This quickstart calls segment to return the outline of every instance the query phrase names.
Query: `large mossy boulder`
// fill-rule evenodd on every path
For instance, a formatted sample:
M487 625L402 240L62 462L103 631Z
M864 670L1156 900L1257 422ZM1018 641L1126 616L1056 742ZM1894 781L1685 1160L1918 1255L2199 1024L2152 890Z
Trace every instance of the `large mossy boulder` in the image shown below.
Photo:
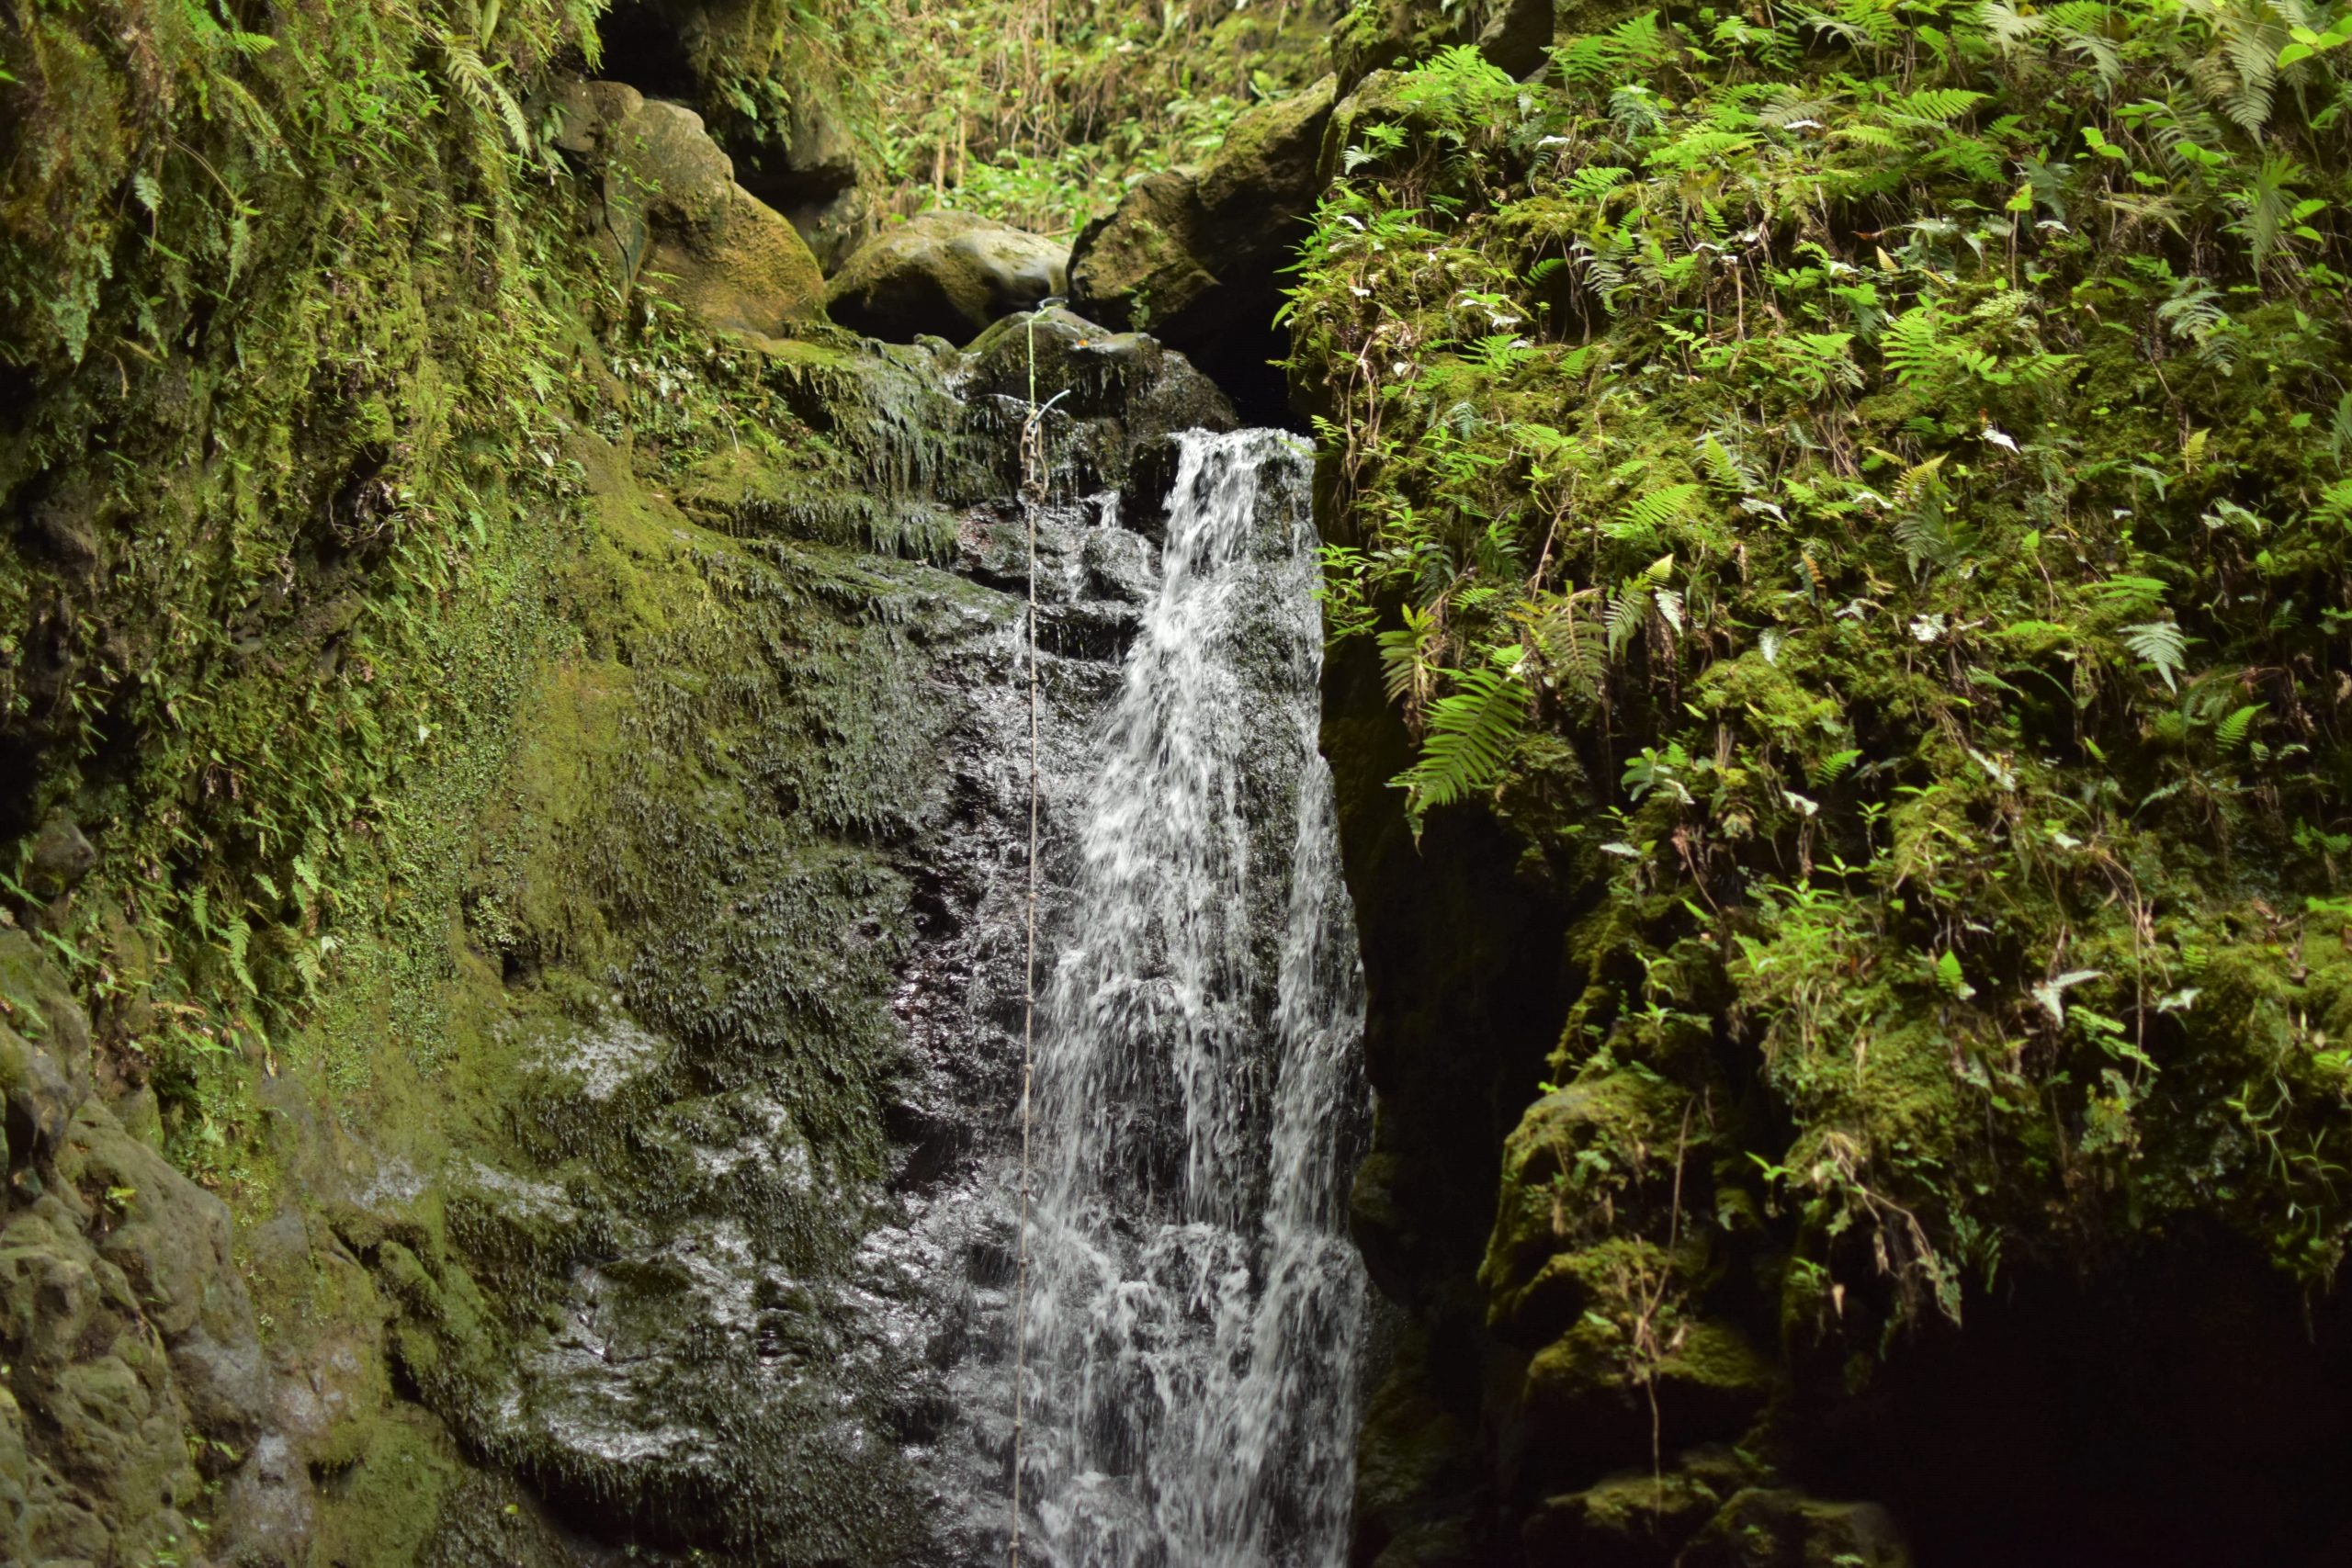
M1137 184L1112 213L1081 230L1070 259L1070 288L1076 310L1123 330L1148 331L1191 356L1246 404L1256 386L1270 380L1265 362L1283 354L1272 320L1279 307L1279 273L1305 233L1305 221L1319 192L1317 156L1339 87L1337 77L1328 76L1299 93L1258 106L1237 119L1222 147L1203 164L1163 172Z
M878 226L879 208L847 121L839 107L828 98L797 86L780 146L755 150L737 174L746 188L785 215L798 231L821 266L830 274L873 235Z
M1062 293L1066 286L1065 258L1059 247L1043 237L971 214L935 209L884 232L859 248L842 267L827 290L826 306L836 321L885 342L907 342L927 334L964 345L999 319Z
M1073 493L1118 491L1127 526L1153 533L1173 477L1174 434L1190 429L1231 430L1238 423L1232 404L1211 380L1183 356L1144 334L1112 332L1062 308L1003 320L974 341L967 351L970 393L997 401L1001 419L1020 420L1030 396L1053 406L1058 483ZM1009 487L1017 487L1021 476L1009 466L1000 475ZM1015 443L1001 444L1003 461L1018 457Z
M558 99L564 120L557 143L601 176L597 245L623 292L646 283L680 303L710 329L772 335L820 313L824 281L815 258L791 222L735 182L732 161L707 134L700 116L676 104L649 99L623 83L573 82Z

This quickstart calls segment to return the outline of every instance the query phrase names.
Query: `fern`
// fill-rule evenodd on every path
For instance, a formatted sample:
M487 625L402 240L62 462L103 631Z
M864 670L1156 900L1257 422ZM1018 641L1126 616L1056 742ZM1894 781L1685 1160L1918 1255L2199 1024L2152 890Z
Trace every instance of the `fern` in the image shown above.
M1702 487L1695 482L1682 482L1644 494L1628 502L1606 530L1612 537L1627 540L1645 540L1688 517Z
M1940 125L1958 118L1985 100L1987 95L1978 92L1951 88L1936 88L1913 93L1896 100L1888 107L1892 112L1903 118L1924 123Z
M2324 490L2312 514L2314 522L2352 532L2352 478L2336 480Z
M1553 597L1529 609L1519 617L1544 675L1544 684L1553 688L1564 682L1569 694L1590 700L1600 696L1606 660L1605 636L1602 626L1589 615L1580 612L1580 607L1599 601L1599 590L1589 588Z
M1948 363L1949 350L1941 336L1948 321L1932 304L1921 304L1887 322L1879 345L1886 367L1894 373L1898 385L1940 375Z
M2267 704L2257 703L2243 706L2224 717L2216 725L2214 735L2216 749L2222 757L2233 756L2245 750L2250 738L2255 721L2267 710Z
M1916 579L1924 578L1930 570L1947 570L1961 563L1976 539L1964 524L1956 524L1939 498L1930 496L1924 504L1898 517L1893 526L1894 536L1905 556L1907 565Z
M1612 659L1618 656L1638 633L1651 604L1651 589L1646 583L1636 579L1621 587L1610 599L1605 616L1607 650Z
M1526 727L1530 692L1514 669L1498 668L1460 671L1453 691L1431 705L1421 754L1413 765L1390 782L1407 792L1407 810L1416 826L1429 809L1455 802L1497 782Z
M2177 691L2177 677L2185 667L2188 639L2175 621L2153 621L2120 628L2127 649L2163 678L2168 691Z
M1760 478L1719 432L1710 432L1698 439L1697 451L1701 465L1710 480L1724 491L1745 497L1757 495L1764 489Z
M1379 632L1376 640L1384 673L1384 685L1390 701L1402 705L1408 726L1418 727L1434 690L1442 637L1434 612L1409 604L1403 607L1404 626Z
M2242 217L2230 229L2248 241L2256 268L2280 247L2297 205L2296 186L2307 176L2304 170L2292 159L2281 154L2265 156L2251 180L2230 197Z
M2012 52L2044 28L2048 19L2043 16L2021 12L2003 0L1985 0L1975 11L1974 20L1987 30L1996 47L2006 52Z
M1923 461L1907 467L1896 483L1894 498L1896 506L1913 506L1923 499L1939 496L1943 491L1940 471L1950 454L1939 453Z
M1568 182L1567 194L1576 200L1599 201L1634 175L1630 168L1613 165L1587 165L1578 169Z
M2142 576L2117 575L2093 586L2090 592L2100 607L2120 616L2148 614L2164 603L2167 585L2160 580Z
M1640 630L1649 611L1657 607L1673 628L1679 632L1681 616L1680 595L1671 594L1663 587L1670 578L1675 558L1668 554L1622 583L1609 601L1604 616L1606 648L1611 658L1619 657Z
M444 35L443 52L451 84L481 115L503 128L518 154L528 155L532 144L529 128L519 104L493 74L471 44L459 36Z

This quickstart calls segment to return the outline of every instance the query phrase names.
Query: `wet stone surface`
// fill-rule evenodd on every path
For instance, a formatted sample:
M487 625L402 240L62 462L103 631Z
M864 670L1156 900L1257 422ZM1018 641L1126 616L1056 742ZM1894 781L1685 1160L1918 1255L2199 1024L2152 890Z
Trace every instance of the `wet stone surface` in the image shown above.
M659 1559L695 1550L726 1562L977 1564L1002 1559L1030 823L1029 526L1004 450L1024 408L986 385L1009 352L1001 333L943 373L902 355L876 364L881 386L913 376L963 398L964 433L908 430L956 460L894 455L892 427L837 397L835 425L867 432L874 470L914 478L881 501L951 512L954 538L934 564L753 538L741 553L791 592L790 607L737 635L765 638L780 685L712 769L730 790L621 850L585 845L579 875L593 887L649 852L709 870L695 899L636 910L625 891L604 900L632 921L634 955L587 987L594 1005L516 1017L510 1147L474 1147L436 1171L361 1170L338 1213L337 1235L394 1304L390 1356L401 1380L476 1454L525 1481L564 1523L554 1559L585 1562L621 1545ZM1046 417L1058 485L1036 513L1041 986L1074 875L1069 835L1125 655L1158 581L1159 544L1121 524L1135 448L1196 423L1230 426L1220 399L1178 357L1064 318L1046 325L1045 375L1069 374L1076 391ZM753 809L721 852L698 847L748 801ZM743 513L755 531L786 512Z

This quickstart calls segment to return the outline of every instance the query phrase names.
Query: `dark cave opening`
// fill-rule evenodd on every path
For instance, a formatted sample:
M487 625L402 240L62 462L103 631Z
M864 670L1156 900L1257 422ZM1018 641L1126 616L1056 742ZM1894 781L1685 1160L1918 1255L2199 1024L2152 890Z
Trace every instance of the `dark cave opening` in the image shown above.
M1857 1397L1825 1390L1805 1421L1818 1434L1810 1483L1822 1493L1882 1500L1905 1521L1920 1568L2352 1568L2352 1320L2337 1298L2312 1298L2242 1246L2201 1238L2106 1272L2096 1284L2056 1273L2022 1276L1968 1305L1964 1330L1940 1325L1897 1350L1874 1386Z
M701 85L685 41L680 18L660 0L619 0L597 24L602 51L597 73L603 79L624 82L650 97L693 102L698 96Z

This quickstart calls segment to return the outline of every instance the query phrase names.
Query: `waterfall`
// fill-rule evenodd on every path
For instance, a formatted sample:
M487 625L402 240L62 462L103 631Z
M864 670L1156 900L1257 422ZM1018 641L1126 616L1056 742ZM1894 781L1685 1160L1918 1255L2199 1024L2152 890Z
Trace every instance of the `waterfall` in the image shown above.
M1320 643L1306 449L1278 432L1182 435L1156 597L1147 606L1075 824L1075 881L1055 935L1059 953L1042 997L1036 1095L1037 1198L1027 1352L1031 1428L1023 1461L1041 1554L1063 1568L1335 1568L1346 1555L1364 1277L1344 1229L1344 1201L1366 1108L1357 1055L1363 1004L1351 907L1339 874L1330 775L1316 748Z

